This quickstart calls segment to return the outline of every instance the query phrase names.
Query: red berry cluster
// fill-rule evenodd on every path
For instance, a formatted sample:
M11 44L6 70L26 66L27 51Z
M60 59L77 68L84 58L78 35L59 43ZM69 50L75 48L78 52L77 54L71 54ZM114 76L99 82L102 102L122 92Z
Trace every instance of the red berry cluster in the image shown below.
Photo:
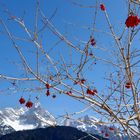
M81 83L84 84L86 80L85 79L81 79Z
M107 138L109 138L109 134L108 133L104 133L106 132L102 130L101 133L103 135Z
M46 95L46 96L50 96L50 91L51 85L49 83L45 83L47 84L45 85L47 90ZM52 95L52 98L56 98L56 95Z
M125 85L126 88L129 89L131 88L131 83L130 82L126 82Z
M25 106L28 108L31 108L33 105L34 104L30 101L28 101Z
M49 88L51 87L49 83L45 83L47 84L45 85L47 89L51 89Z
M105 4L100 4L100 9L103 11L107 10L106 9L104 5Z
M22 96L19 100L20 104L24 104L25 102L25 100Z
M92 46L96 45L95 39L91 36L90 37L90 42Z
M47 89L46 96L49 96L50 95L50 91L48 90Z
M92 90L91 89L87 89L87 92L86 93L90 95L94 95L98 93L96 89Z
M129 15L128 18L127 18L125 23L128 28L130 27L134 27L139 25L140 21L139 17L135 15Z
M108 138L109 138L109 134L107 133L105 133L105 137Z
M45 85L47 89L46 96L49 96L50 94L50 90L49 90L51 86L50 85L49 83L45 83L47 84Z
M92 58L93 54L92 51L91 53L90 51L89 56L91 56Z
M84 79L80 79L82 80L76 81L74 82L75 86L77 84L83 84L87 81Z
M109 138L110 136L105 129L105 131L103 130L101 130L101 134L105 136L103 137ZM108 130L112 131L116 130L112 127L108 127Z
M29 100L26 104L25 106L28 108L31 108L33 105L33 103ZM19 100L20 104L24 104L26 102L24 98L22 96Z

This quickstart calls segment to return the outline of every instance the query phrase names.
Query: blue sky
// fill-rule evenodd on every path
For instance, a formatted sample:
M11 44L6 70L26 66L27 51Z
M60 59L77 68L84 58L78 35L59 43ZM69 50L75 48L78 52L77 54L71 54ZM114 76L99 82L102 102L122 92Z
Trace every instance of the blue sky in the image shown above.
M56 13L52 21L52 22L61 33L67 35L69 39L73 41L77 45L76 39L87 41L92 32L88 30L81 28L82 26L91 27L93 23L94 9L81 8L78 6L72 4L70 0L39 0L41 1L40 5L47 17L51 17L56 9ZM25 22L32 31L34 29L33 22L34 24L35 8L36 4L35 0L4 0L1 4L0 17L4 20L11 32L20 37L26 37L22 29L16 24L9 20L3 10L3 7L6 6L12 14L18 17L24 16ZM21 76L22 70L20 67L20 61L18 55L12 45L10 41L6 35L0 32L0 73L10 76L14 76L16 75ZM56 99L52 99L51 97L47 97L41 93L33 93L38 95L41 94L40 99L41 104L47 109L55 115L59 115L66 112L74 112L84 108L84 105L75 100L68 97L62 95L58 95ZM105 1L99 1L105 3L108 12L113 26L116 32L120 32L120 25L124 26L125 19L127 15L127 10L126 12L127 6L125 1L119 0L109 0ZM8 91L7 88L13 88L12 84L8 81L0 80L0 108L11 107L20 107L18 101L22 94L27 100L29 95L30 94L19 91L13 94L13 90ZM107 65L102 64L97 62L97 65L95 66L94 71L90 71L86 74L87 78L94 82L96 87L100 92L104 89L105 85L103 78L105 71L109 71L111 68ZM110 49L114 42L110 39L111 37L104 34L98 33L95 32L95 38L98 44L105 48ZM43 37L42 44L48 46L55 46L55 44L58 40L58 38L53 36L51 32L47 29L41 36ZM97 16L97 29L105 31L109 31L105 19L103 12L99 10ZM96 0L77 0L78 4L79 2L85 5L94 5ZM57 58L60 53L64 54L63 50L68 51L68 49L55 49L58 51L53 51L51 55ZM34 65L35 63L33 58L32 60L32 53L30 53L30 57L26 51L27 50L23 48L25 55L31 64ZM23 43L19 41L19 44L32 50L32 43ZM96 50L97 55L107 57L106 54ZM34 87L34 83L27 83L26 86L29 87ZM60 43L57 47L65 46L65 43ZM33 99L37 95L31 95L31 99ZM0 31L4 31L1 25L0 27ZM74 59L78 59L78 56L74 56ZM41 67L42 71L44 68L42 65ZM20 88L22 85L20 82ZM88 112L91 114L93 112Z

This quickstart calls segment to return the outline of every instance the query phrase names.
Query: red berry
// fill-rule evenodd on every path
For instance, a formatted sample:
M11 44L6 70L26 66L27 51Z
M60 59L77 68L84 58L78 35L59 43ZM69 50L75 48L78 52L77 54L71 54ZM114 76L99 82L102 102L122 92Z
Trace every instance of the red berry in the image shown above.
M52 98L56 98L56 95L53 95Z
M129 89L131 88L131 86L130 82L127 82L125 85L126 88Z
M109 134L107 133L105 133L105 137L109 138Z
M31 108L33 105L34 104L30 101L29 100L26 104L27 109L28 108Z
M93 55L92 51L89 55L89 56L93 56Z
M81 83L84 84L86 80L85 79L81 79Z
M114 131L114 128L113 127L109 127L110 132L111 131Z
M92 37L91 42L95 42L94 37L93 39Z
M138 25L139 24L139 20L138 16L134 15L130 15L126 20L126 22L125 23L128 28L130 27L134 27Z
M73 92L69 91L65 94L71 95L72 93Z
M100 9L103 11L107 10L106 9L104 5L105 4L100 4Z
M47 82L46 85L45 85L48 90L50 87L50 86Z
M80 79L82 80L76 81L74 83L75 85L80 84L84 84L86 80L84 79Z
M80 82L79 81L75 81L74 84L75 85L80 84Z
M91 35L90 37L90 41L92 46L94 46L96 44L95 40Z
M87 94L94 95L95 94L92 90L88 89L87 90Z
M20 104L24 104L25 102L25 100L22 96L19 100Z
M49 96L50 95L50 91L48 90L47 89L46 96Z

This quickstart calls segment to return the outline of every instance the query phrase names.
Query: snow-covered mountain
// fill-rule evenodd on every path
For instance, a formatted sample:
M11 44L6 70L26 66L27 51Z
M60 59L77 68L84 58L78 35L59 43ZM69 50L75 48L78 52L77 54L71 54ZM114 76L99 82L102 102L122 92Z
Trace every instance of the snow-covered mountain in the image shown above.
M102 137L107 138L110 140L128 140L128 138L124 132L122 132L116 127L112 125L111 126L103 124L96 118L95 117L86 115L87 116L84 116L75 120L75 121L67 119L64 121L64 125L69 126L75 127L76 128L82 131L87 132L91 134L93 134L98 135ZM133 140L137 140L138 139L133 137Z
M28 109L25 107L21 107L20 109L6 108L0 111L0 135L5 135L3 134L11 133L13 131L25 130L38 128L42 128L48 126L56 125L56 121L54 117L46 110L41 107L40 103L36 103L32 108Z
M119 130L119 129L114 126L110 126L100 123L100 121L96 118L92 116L88 116L88 115L81 117L75 120L66 119L60 124L56 120L47 110L41 107L40 103L35 103L33 107L29 109L25 107L17 108L16 109L10 108L6 108L0 111L0 135L4 135L10 133L14 131L25 130L31 129L42 128L50 126L60 125L64 126L71 126L88 133L93 134L99 135L99 136L107 138L111 140L126 140L128 139L126 135Z

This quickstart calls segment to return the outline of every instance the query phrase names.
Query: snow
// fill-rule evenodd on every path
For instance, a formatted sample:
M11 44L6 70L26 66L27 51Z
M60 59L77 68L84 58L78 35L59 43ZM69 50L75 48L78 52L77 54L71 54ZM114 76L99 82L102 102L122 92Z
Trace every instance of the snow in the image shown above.
M24 130L33 129L36 127L33 125L28 125L30 124L26 125L27 124L23 125L25 124L20 124L20 121L19 120L11 121L10 119L6 118L4 122L6 125L9 125L14 128L15 131Z
M82 131L87 132L92 134L96 134L101 136L107 138L105 135L106 133L109 134L109 140L128 140L128 138L125 134L120 132L120 131L117 127L113 126L109 126L105 125L99 123L99 119L95 118L96 117L86 115L86 116L81 117L74 121L73 120L71 121L68 119L64 120L64 125L69 126L75 127L76 128ZM115 130L110 130L109 127L113 128ZM132 140L138 140L136 139L132 138L134 139ZM104 133L101 132L103 131Z
M47 127L47 126L56 125L56 121L54 117L47 111L41 107L40 103L36 103L31 109L27 109L26 107L19 108L21 109L5 108L4 110L0 111L0 120L1 120L0 124L2 123L4 125L12 127L15 131L23 130L27 130L31 129Z

